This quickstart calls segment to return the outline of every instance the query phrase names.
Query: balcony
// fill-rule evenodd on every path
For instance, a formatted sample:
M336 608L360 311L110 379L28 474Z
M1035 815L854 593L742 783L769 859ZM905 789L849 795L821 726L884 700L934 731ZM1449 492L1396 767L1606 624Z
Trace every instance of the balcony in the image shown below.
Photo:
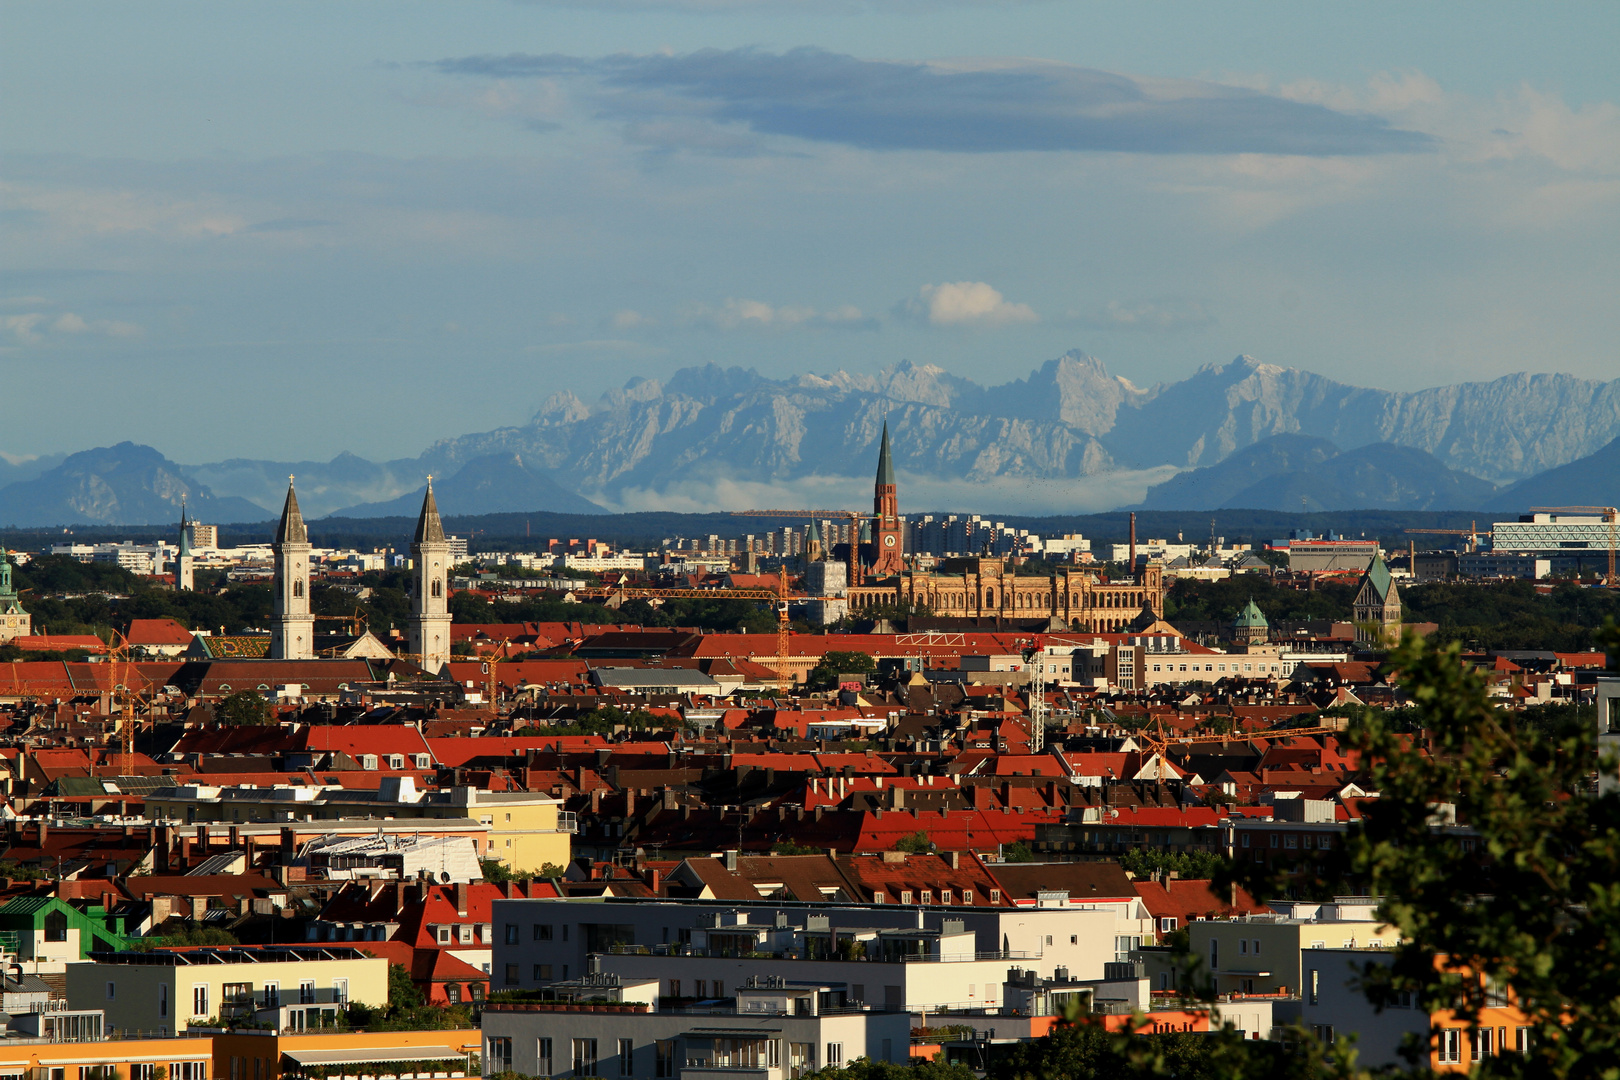
M576 812L558 811L557 831L575 834L579 832Z

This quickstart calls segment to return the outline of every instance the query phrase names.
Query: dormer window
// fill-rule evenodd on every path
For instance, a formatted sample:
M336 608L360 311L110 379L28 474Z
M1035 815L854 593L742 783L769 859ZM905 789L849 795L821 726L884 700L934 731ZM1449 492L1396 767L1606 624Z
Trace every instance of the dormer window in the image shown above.
M428 769L432 767L430 755L424 754L417 754L415 757L415 764L418 769Z
M361 756L361 764L363 769L367 771L376 771L378 768L378 759L376 755L366 754Z
M910 890L902 890L900 893L900 903L905 904L911 904L913 901L913 892Z
M965 905L972 905L974 902L974 894L972 890L964 889L962 892L962 903Z
M922 890L920 894L920 904L931 904L933 895L931 890Z
M395 770L401 770L405 768L405 759L403 755L395 754L389 756L389 768Z
M999 904L1002 898L1000 889L990 889L990 902L994 904Z
M948 889L942 889L940 893L940 903L948 905L952 903L952 890Z

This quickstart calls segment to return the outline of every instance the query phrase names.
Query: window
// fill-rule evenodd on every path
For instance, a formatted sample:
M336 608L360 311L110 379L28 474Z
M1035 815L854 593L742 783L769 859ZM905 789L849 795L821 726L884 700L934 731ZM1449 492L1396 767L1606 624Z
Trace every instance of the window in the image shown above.
M279 984L274 982L264 984L263 993L264 1008L278 1008L280 1004L279 993Z
M1319 1040L1328 1043L1334 1042L1335 1038L1333 1025L1313 1025L1313 1032Z
M902 890L900 894L900 903L905 904L909 904L913 902L913 894L911 890Z
M706 980L700 979L694 979L694 996L700 999L706 997Z
M316 1000L315 983L313 980L301 980L299 986L299 1003L305 1005L314 1004Z
M1485 1059L1493 1056L1493 1029L1489 1027L1476 1028L1473 1034L1473 1057L1476 1061Z
M1078 935L1071 935L1070 941L1071 945L1078 945Z
M553 940L553 926L550 924L533 924L533 941L549 941Z
M873 904L882 904L887 902L885 893L881 891L875 891L873 897Z
M552 966L548 964L535 964L533 967L533 977L535 981L551 981L552 977Z
M952 903L952 890L947 888L941 889L940 896L940 902L943 904L948 905Z
M163 1017L168 1017L169 1001L168 986L165 984L159 984L158 989L158 1016Z
M347 1004L349 999L348 990L348 980L346 979L335 979L333 983L334 1001L339 1004Z
M426 769L431 768L431 759L429 755L425 754L417 754L415 757L415 764L418 769Z
M1532 1028L1528 1026L1517 1026L1515 1036L1515 1050L1522 1055L1528 1053L1531 1047Z
M474 926L470 924L462 924L458 927L459 933L459 944L471 944L474 940ZM510 927L509 944L517 944L516 925Z
M170 1071L171 1080L208 1080L208 1061L187 1061L174 1063Z
M130 1080L153 1080L155 1063L131 1063L129 1067L130 1073Z
M619 1038L618 1043L619 1076L626 1077L633 1075L633 1039Z
M537 1065L540 1076L550 1076L554 1073L553 1060L553 1040L549 1038L538 1038L537 1043Z
M972 890L963 890L962 895L962 903L965 905L972 905L974 902L974 895Z
M1462 1030L1455 1028L1443 1029L1439 1034L1438 1059L1444 1063L1452 1063L1461 1061Z
M509 945L515 945L519 943L519 930L517 924L505 924L505 943Z
M841 1043L833 1043L829 1042L826 1048L826 1061L827 1065L835 1067L842 1066L844 1062L843 1048Z
M403 770L405 767L405 759L403 755L395 754L389 755L389 768L393 770Z
M1001 901L1001 890L997 889L990 889L990 902L993 904L999 904Z
M486 1067L490 1073L510 1071L512 1067L512 1046L510 1037L492 1037L487 1038Z
M669 992L668 996L672 998L677 998L681 997L681 981L678 979L669 979Z
M1311 1006L1319 1004L1319 969L1309 969L1308 982L1308 1002Z
M1218 946L1218 940L1212 937L1209 943L1209 966L1212 971L1219 968L1218 960L1219 955Z
M446 985L446 996L448 1001L452 1006L461 1003L461 985L452 983Z
M1275 833L1271 833L1269 836L1269 846L1276 849L1279 845L1279 836Z
M1294 849L1298 847L1298 836L1291 833L1286 836L1285 843L1285 848Z
M65 912L58 909L47 912L43 920L44 941L49 942L65 942L67 938L67 925L68 921Z
M596 1075L597 1065L597 1039L574 1038L572 1044L573 1072L576 1077L591 1077Z
M1258 956L1261 952L1261 939L1253 939L1252 944L1252 954Z
M110 1001L115 1000L116 996L116 983L112 981L106 982L106 999Z
M195 984L193 988L193 1001L192 1016L197 1017L206 1017L210 1015L209 1000L209 987L205 984Z
M1245 832L1241 838L1241 845L1244 849L1250 847L1251 836Z
M1239 950L1240 954L1247 955L1249 951L1248 944L1249 944L1248 939L1239 939Z
M569 924L561 924L561 937L564 942L569 941Z
M932 890L922 890L920 893L919 903L926 905L932 903Z
M676 1076L676 1039L663 1039L655 1041L655 1077L665 1080Z
M1178 927L1178 918L1174 917L1163 917L1159 919L1159 929L1161 933L1174 932ZM1077 938L1072 938L1070 943L1077 943Z
M514 963L510 963L505 965L504 979L505 985L512 986L518 985L520 979L519 972L519 965Z
M1045 944L1048 946L1052 946L1054 942L1054 939L1052 935L1045 935Z

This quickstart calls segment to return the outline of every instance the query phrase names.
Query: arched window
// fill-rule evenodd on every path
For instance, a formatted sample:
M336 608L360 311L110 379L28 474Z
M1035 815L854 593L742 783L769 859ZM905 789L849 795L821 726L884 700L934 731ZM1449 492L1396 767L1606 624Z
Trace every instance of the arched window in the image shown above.
M302 598L304 595L304 588L302 580L294 579L292 594L294 598Z
M984 602L986 607L995 607L995 594L993 588L987 588L985 592L985 598Z
M431 594L433 598L440 598L442 595L442 583L439 579L434 579L431 584Z

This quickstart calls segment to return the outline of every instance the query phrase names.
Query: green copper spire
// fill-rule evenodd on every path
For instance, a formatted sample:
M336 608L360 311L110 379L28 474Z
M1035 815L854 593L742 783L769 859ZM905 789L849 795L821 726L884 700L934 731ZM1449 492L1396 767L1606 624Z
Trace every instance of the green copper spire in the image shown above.
M189 526L185 501L183 496L182 505L182 518L180 523L179 534L178 553L180 557L185 557L191 554L189 531Z
M883 427L876 483L880 486L896 486L896 481L891 456L886 420Z

